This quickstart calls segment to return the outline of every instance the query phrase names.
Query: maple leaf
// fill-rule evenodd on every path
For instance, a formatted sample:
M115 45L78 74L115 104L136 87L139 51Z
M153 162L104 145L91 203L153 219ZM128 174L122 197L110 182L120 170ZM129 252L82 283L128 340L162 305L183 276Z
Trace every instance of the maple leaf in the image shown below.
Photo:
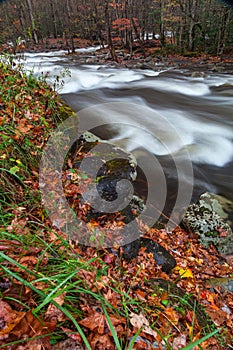
M21 119L18 123L17 127L15 128L23 134L26 134L30 129L34 128L34 126L30 124L26 124L29 122L25 119Z
M21 321L25 314L25 312L21 312L13 311L9 304L5 302L2 300L0 300L0 339L5 339L5 335L7 335L8 337L9 334L17 324Z

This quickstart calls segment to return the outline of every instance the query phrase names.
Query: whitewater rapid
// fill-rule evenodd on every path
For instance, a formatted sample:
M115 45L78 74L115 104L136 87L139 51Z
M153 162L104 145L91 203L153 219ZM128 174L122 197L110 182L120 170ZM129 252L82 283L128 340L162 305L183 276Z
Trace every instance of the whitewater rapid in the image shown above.
M114 125L106 137L127 150L136 153L141 146L159 157L174 154L179 157L184 149L188 152L193 163L198 168L197 172L203 174L201 182L206 182L206 189L215 191L229 196L232 192L233 133L233 75L225 73L209 72L194 76L191 71L185 69L179 70L162 65L156 70L129 69L108 64L79 64L68 56L65 56L63 51L50 53L25 54L25 67L35 75L47 76L47 80L52 86L57 79L57 87L59 92L64 99L75 111L79 112L88 107L99 106L95 118L99 118L100 123L106 124L110 122ZM111 107L111 103L118 103L125 106L123 110L115 110ZM137 107L129 108L130 104L138 105L141 109L139 115L136 111ZM174 128L175 132L168 131L168 123ZM158 138L159 132L163 137L163 142ZM90 56L95 48L89 50ZM178 134L179 142L175 142Z

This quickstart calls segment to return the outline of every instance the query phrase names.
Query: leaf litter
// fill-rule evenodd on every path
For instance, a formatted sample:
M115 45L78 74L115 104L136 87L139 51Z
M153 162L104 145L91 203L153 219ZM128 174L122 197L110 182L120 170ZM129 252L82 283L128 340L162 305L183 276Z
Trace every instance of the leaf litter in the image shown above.
M0 65L0 80L3 92L6 82L10 80L14 87L11 92L11 97L0 94L0 113L1 141L4 146L0 148L0 157L6 170L1 176L0 180L4 190L4 200L2 206L3 217L0 228L0 246L1 262L0 287L1 291L0 308L0 348L16 350L27 349L87 349L78 324L93 350L117 349L112 329L125 349L134 341L133 349L181 349L217 328L221 329L219 335L202 342L202 349L231 349L233 316L233 293L216 285L207 284L210 278L231 278L233 274L231 259L220 258L214 246L210 246L207 250L200 245L195 234L191 235L178 226L172 233L163 229L149 228L140 221L139 225L142 236L152 239L160 244L172 254L176 260L177 266L169 273L164 273L154 260L152 254L140 249L138 256L129 261L123 259L117 246L111 250L80 246L77 242L72 241L61 231L53 226L40 202L38 178L38 162L30 163L32 159L39 158L51 130L56 127L57 111L62 105L56 93L44 83L33 80L29 82L25 75ZM64 170L65 183L64 188L67 198L76 210L79 217L85 219L89 207L85 203L81 205L78 200L79 186L83 186L90 180L85 177L73 184L67 180L67 170ZM120 215L115 215L109 221L104 217L100 220L90 220L89 229L106 227L108 233L112 229L119 230L124 224ZM50 300L36 313L34 312L45 299L47 295L51 295ZM13 166L18 166L17 177L10 170ZM201 316L197 317L196 309L202 305ZM166 288L161 288L159 281L165 281ZM201 325L200 317L205 318L205 326ZM68 166L72 165L72 161L68 159ZM105 307L108 313L108 319L104 311Z

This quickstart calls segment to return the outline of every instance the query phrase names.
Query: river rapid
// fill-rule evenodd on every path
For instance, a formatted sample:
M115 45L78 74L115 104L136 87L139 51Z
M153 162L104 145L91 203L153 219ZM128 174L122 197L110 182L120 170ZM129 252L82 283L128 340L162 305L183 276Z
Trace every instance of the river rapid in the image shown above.
M59 84L63 79L65 84L58 89L63 100L84 118L88 118L88 114L81 112L86 108L94 107L90 111L98 121L93 131L100 137L110 140L128 151L134 153L137 158L143 157L147 159L147 152L154 155L156 164L162 167L167 185L167 202L174 201L179 186L186 191L185 184L193 185L192 201L196 201L200 194L206 191L215 192L233 200L233 174L233 75L226 72L220 73L212 71L206 71L195 73L193 69L177 69L158 62L155 70L149 69L130 69L114 66L110 64L82 64L61 52L49 53L25 53L25 67L37 75L50 73L48 80L53 85L55 77L68 68L71 76L66 73L64 77L58 79ZM147 196L148 192L147 179L142 165L142 169L138 169L137 192L143 196ZM185 158L190 157L194 176L193 180L185 171L187 159L182 161L185 152ZM182 183L178 178L176 159L184 163L183 168ZM151 167L152 177L155 187L160 185L157 180L156 167ZM89 49L90 58L93 49ZM93 126L91 121L88 125Z

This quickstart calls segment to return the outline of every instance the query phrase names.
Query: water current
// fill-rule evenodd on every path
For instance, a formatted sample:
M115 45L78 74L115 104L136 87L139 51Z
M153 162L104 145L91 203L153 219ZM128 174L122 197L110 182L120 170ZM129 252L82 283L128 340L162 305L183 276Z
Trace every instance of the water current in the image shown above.
M48 73L52 85L56 76L60 75L59 81L64 80L64 85L58 90L61 96L85 121L84 125L95 132L100 137L110 140L135 155L139 162L137 185L137 192L144 196L148 196L147 173L155 188L163 186L165 178L168 202L176 197L179 191L189 191L192 187L192 201L196 201L200 194L206 191L214 192L233 199L233 101L233 74L208 71L199 74L194 74L192 69L177 69L169 67L164 64L158 65L156 70L144 69L129 69L108 64L81 64L60 52L25 54L27 69L32 69L35 75ZM63 79L61 76L68 67L70 74L65 73ZM145 163L148 170L144 171ZM92 49L87 52L91 55ZM190 172L190 163L192 168Z

